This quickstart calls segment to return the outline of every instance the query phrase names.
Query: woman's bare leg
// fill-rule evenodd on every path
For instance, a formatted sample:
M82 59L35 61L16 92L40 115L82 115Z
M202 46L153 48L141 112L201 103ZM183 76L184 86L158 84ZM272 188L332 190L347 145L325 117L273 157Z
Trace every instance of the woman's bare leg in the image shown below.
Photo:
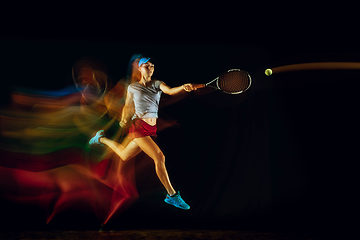
M142 151L140 147L133 141L129 142L129 144L125 147L117 142L109 139L105 137L101 137L99 141L104 144L108 146L111 149L124 161L131 159L133 157L138 154Z
M156 173L159 179L167 191L169 195L173 195L177 193L176 192L173 187L170 181L165 164L165 157L163 153L156 143L150 138L152 137L146 136L148 137L136 138L132 141L125 147L117 142L109 139L105 137L100 138L100 142L106 145L111 149L124 161L130 159L136 155L143 151L151 158L154 160Z
M159 179L167 191L169 195L173 195L177 193L176 192L173 187L170 181L165 164L165 157L163 153L156 143L153 141L151 137L147 136L148 137L137 138L133 140L138 146L143 151L151 158L154 160L156 173Z

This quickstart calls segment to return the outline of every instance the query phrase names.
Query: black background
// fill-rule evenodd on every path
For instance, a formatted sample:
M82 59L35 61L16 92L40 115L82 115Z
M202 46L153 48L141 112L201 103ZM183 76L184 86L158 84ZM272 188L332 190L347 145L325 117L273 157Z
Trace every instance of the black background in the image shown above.
M139 12L137 7L118 7L109 12L110 6L103 6L106 12L90 5L75 9L64 6L53 15L50 5L44 14L32 14L22 5L23 10L5 17L0 41L2 78L2 103L8 102L7 94L13 86L48 89L58 89L72 84L71 67L78 58L85 56L96 57L105 63L114 82L126 75L128 61L133 53L145 53L157 59L155 76L172 86L190 82L207 82L229 68L244 68L253 76L254 84L246 94L231 96L218 92L199 96L195 95L160 110L179 122L180 127L168 129L160 133L157 140L167 156L168 171L176 188L180 190L184 199L191 205L191 210L184 212L163 204L164 193L153 172L138 178L138 188L145 193L132 207L111 224L113 228L196 228L288 231L326 233L352 227L347 221L353 211L351 200L355 191L356 143L358 71L312 71L290 72L266 77L263 73L266 68L296 63L327 61L359 61L358 35L354 26L350 7L327 9L321 8L291 7L269 11L257 8L237 9L221 8L203 9L210 6L185 7L157 12ZM96 219L72 212L64 214L55 227L72 228L98 228ZM37 210L20 206L17 213L23 216L21 221L16 221L6 214L2 220L18 227L43 227L41 219L34 218Z

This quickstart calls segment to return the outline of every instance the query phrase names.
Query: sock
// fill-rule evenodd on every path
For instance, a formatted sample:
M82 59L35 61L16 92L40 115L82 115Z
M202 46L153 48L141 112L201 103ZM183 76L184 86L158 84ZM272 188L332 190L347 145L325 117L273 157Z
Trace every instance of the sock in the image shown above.
M168 195L171 197L177 196L179 193L177 191L176 193L172 195Z

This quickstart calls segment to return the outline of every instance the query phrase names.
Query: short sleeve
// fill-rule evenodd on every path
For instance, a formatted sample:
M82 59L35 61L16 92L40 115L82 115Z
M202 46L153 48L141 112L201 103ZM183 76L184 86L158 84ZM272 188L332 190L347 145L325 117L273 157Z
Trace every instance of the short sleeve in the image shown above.
M132 88L131 84L130 84L127 89L127 92L130 94L134 93L132 92Z
M156 89L159 91L161 91L160 86L163 82L164 81L156 80L154 83L155 90Z

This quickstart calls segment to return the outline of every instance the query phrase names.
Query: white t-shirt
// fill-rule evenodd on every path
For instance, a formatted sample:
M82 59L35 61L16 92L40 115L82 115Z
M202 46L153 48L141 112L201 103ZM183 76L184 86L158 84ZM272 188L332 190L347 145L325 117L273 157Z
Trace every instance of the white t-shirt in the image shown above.
M128 94L131 94L134 102L135 110L134 117L133 115L132 119L139 118L158 118L158 108L162 91L161 92L160 86L162 83L162 81L156 80L152 80L151 84L148 88L142 85L137 82L130 84L128 88Z

